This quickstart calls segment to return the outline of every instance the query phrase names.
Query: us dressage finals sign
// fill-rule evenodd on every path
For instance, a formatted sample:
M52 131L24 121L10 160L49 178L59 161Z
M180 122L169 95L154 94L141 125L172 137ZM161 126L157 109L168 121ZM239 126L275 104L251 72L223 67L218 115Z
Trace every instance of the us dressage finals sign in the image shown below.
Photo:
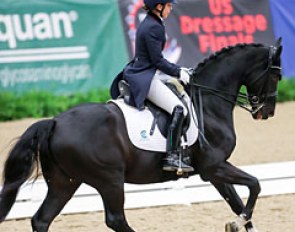
M108 88L114 77L133 56L136 30L139 24L146 15L142 8L144 0L62 0L58 1L42 0L37 1L31 0L24 1L2 0L0 7L0 91L9 91L19 93L34 90L45 90L60 94L67 94L101 88ZM295 1L283 0L258 0L254 1L238 0L180 0L175 6L170 18L165 21L167 36L167 42L164 52L164 56L171 61L187 67L193 67L205 58L224 47L238 43L262 43L268 45L274 44L275 37L283 37L284 50L282 56L283 75L291 77L295 75L295 66L293 56L295 52L295 44L292 40L295 34L294 16L291 12L295 7Z

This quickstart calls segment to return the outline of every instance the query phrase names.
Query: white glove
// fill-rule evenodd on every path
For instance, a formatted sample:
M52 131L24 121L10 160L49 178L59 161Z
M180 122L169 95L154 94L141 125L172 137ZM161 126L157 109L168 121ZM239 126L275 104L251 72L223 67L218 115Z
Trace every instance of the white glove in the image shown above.
M186 68L180 68L180 75L179 79L186 85L188 84L190 80L190 76L188 72L190 70Z

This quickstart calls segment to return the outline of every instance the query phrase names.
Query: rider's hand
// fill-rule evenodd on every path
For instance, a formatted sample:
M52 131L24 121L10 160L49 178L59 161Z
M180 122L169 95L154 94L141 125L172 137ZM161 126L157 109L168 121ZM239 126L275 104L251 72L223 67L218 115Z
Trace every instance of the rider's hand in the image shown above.
M185 68L181 67L183 68L180 68L180 75L179 79L183 82L183 84L187 85L188 84L190 80L189 69Z

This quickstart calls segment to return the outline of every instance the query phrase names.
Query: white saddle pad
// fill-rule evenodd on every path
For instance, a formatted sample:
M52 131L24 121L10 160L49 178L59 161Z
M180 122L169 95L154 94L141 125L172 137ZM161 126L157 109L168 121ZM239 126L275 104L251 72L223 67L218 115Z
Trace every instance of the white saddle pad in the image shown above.
M151 151L166 152L166 139L161 133L157 125L156 126L153 134L151 135L150 133L152 126L154 118L150 111L146 106L145 110L141 111L124 103L124 99L110 100L114 103L120 108L123 113L127 127L128 134L130 139L134 146L141 149ZM191 118L189 127L187 131L187 141L189 146L195 143L198 137L198 128L193 119ZM193 109L194 118L196 118L195 114ZM186 100L190 101L188 96ZM193 112L190 112L191 117Z

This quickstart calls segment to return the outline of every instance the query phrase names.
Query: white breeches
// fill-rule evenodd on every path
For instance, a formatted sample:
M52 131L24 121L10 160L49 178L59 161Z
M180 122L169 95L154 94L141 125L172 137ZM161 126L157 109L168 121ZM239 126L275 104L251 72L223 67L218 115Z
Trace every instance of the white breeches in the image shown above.
M152 80L149 92L146 98L156 105L161 108L168 112L170 114L172 114L174 109L177 105L179 105L183 107L183 112L185 117L188 113L186 108L179 98L164 84L162 80L166 80L173 77L165 76L160 76L156 74Z

